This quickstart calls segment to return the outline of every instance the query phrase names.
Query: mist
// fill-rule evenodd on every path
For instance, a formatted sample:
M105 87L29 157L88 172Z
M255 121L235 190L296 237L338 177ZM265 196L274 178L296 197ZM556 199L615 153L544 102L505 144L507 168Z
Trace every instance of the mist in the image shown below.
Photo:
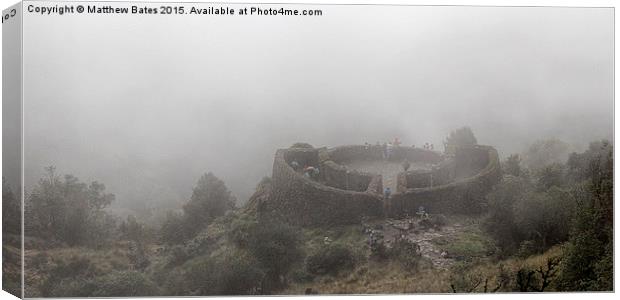
M419 7L312 6L323 9L322 17L160 16L92 16L89 23L72 15L40 17L24 23L24 138L26 189L32 188L48 165L55 165L61 174L73 174L84 181L101 181L116 198L115 206L125 208L166 206L179 207L191 196L192 187L203 173L212 172L224 181L242 205L263 176L270 176L275 150L303 140L317 147L382 142L399 137L406 146L430 143L443 150L442 141L454 128L471 126L480 144L495 146L502 157L520 152L537 139L554 137L569 143L575 151L583 150L591 141L613 137L613 9L563 8Z

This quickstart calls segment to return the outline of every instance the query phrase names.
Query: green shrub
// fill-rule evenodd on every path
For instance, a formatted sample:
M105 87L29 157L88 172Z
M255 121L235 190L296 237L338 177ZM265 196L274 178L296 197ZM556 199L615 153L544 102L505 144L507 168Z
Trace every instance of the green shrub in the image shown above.
M94 278L90 284L93 288L92 293L88 296L97 297L121 297L144 296L150 296L159 295L158 290L154 283L146 277L146 275L140 272L134 271L116 271L106 275Z
M87 245L94 247L100 247L107 244L109 240L113 238L116 231L116 219L108 214L104 209L110 205L116 197L112 194L105 193L105 185L95 181L89 184L81 182L77 177L71 175L59 176L53 166L46 168L46 177L41 179L33 188L25 200L25 215L29 218L24 222L28 225L26 234L49 240L54 239L68 244L72 246Z
M223 250L211 256L203 256L190 260L184 267L187 271L185 275L185 279L189 286L189 293L192 295L235 295L256 294L261 291L262 281L265 276L265 273L260 264L254 257L245 251L237 249L221 249Z
M87 297L93 290L87 287L88 280L96 276L100 273L90 259L83 257L73 256L68 259L55 262L48 272L48 276L44 279L39 287L40 292L43 297Z
M209 172L201 176L193 190L190 200L183 207L185 221L187 225L184 228L188 236L194 236L196 233L205 228L218 217L222 216L229 210L235 208L236 199L228 189L225 183L213 174Z
M174 212L168 212L160 230L160 238L163 243L169 245L175 245L183 243L188 237L186 228L186 224L184 220L182 215Z
M319 248L317 251L306 258L306 269L309 273L317 275L331 274L334 275L341 271L352 269L355 265L355 257L348 246L337 243L333 243Z
M539 252L539 248L537 247L535 242L530 240L522 241L517 252L517 256L521 258L526 258Z
M397 239L392 247L388 249L387 254L389 258L396 261L401 264L404 269L408 271L416 271L418 268L422 258L419 245L407 239Z
M232 222L228 237L235 245L241 249L246 250L259 261L266 273L267 278L263 287L266 290L271 290L279 288L286 284L286 276L289 272L294 264L301 260L303 256L300 245L301 245L300 237L301 233L299 229L281 221L274 217L269 217L261 218L259 221L252 217L240 215L240 218Z
M449 136L446 139L444 143L449 147L453 147L472 146L477 144L477 140L473 132L470 127L466 126L457 129L451 132Z

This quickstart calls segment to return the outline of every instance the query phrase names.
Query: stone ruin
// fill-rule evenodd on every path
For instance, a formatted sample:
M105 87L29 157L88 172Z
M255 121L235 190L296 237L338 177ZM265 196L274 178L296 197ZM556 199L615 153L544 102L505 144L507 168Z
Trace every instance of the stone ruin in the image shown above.
M304 225L357 224L364 218L395 218L414 214L422 206L428 213L454 214L470 214L484 211L486 203L485 196L501 178L501 170L497 151L493 147L480 145L454 148L451 155L418 148L399 146L392 149L390 156L386 159L383 147L378 145L352 145L330 148L294 147L276 150L272 179L267 194L256 195L250 200L258 212L275 212L293 224ZM314 177L304 176L303 171L295 170L293 160L302 168L306 166L318 167L320 173ZM389 197L384 197L384 191L388 186L393 191ZM411 166L406 172L402 164L406 160Z

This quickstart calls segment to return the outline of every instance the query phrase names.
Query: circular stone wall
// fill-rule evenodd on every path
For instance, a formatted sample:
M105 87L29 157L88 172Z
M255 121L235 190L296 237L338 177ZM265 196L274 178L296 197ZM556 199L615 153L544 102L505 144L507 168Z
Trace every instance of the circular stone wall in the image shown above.
M272 188L270 198L265 205L265 209L279 213L292 223L301 225L346 224L358 223L362 217L374 217L395 216L414 213L420 206L424 206L430 213L468 213L480 211L483 207L484 196L501 177L497 152L490 146L479 146L457 149L454 157L446 158L437 152L409 147L394 147L389 160L391 164L407 160L412 163L421 162L434 165L432 169L423 171L417 170L399 173L396 179L396 189L389 199L384 199L383 194L385 178L381 175L347 168L345 164L362 161L385 161L382 146L371 146L355 145L324 149L291 148L277 150L274 161ZM320 168L320 175L314 178L304 177L303 172L294 170L291 165L293 161L302 166L312 166Z

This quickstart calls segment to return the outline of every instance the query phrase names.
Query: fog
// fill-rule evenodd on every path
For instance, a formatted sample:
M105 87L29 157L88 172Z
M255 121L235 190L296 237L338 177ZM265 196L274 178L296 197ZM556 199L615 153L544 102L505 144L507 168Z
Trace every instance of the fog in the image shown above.
M201 174L210 171L226 182L241 203L245 202L262 176L270 176L274 151L301 140L319 146L372 143L399 137L405 145L431 143L441 150L442 140L455 128L470 125L481 144L496 146L502 156L521 151L536 139L556 137L570 144L575 151L582 150L592 141L613 136L613 9L549 8L310 6L323 9L322 17L163 16L79 15L47 16L28 15L24 25L24 117L26 189L31 188L43 174L43 166L55 165L60 173L70 173L85 181L97 180L106 184L107 191L117 195L116 206L135 208L157 206L178 207L191 196L191 189Z

